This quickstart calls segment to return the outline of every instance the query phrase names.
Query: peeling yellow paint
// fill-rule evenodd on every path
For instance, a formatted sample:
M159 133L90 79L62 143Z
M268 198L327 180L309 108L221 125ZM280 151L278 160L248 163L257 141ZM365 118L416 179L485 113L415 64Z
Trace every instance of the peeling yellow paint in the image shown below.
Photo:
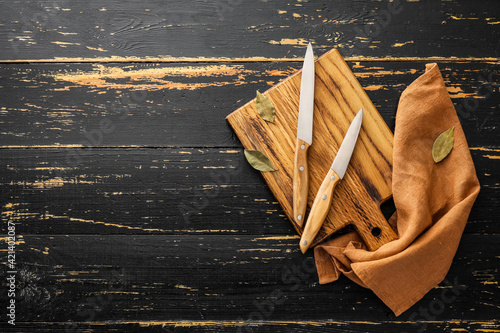
M293 239L297 239L301 238L297 235L290 235L286 236L277 236L263 237L257 238L254 240L280 240Z
M276 70L267 70L264 72L266 75L279 76L287 76L295 72L296 70L297 69L281 70L274 69Z
M46 219L67 219L71 221L78 222L82 222L87 223L104 225L109 226L134 230L151 231L159 231L166 232L166 230L160 229L151 229L136 227L129 226L112 223L84 219L80 218L76 218L65 216L59 216L47 213L42 215L41 214L41 218Z
M298 57L287 58L257 57L240 57L236 58L224 57L174 57L170 56L148 57L130 57L112 56L110 57L97 57L93 58L75 57L59 57L40 59L25 59L3 60L0 63L8 64L23 63L117 63L179 63L183 62L190 63L198 63L202 62L209 63L231 63L254 62L293 62L302 63L304 58ZM496 63L500 61L500 57L441 57L437 56L423 57L382 57L352 56L344 59L349 62L378 62L407 61L423 62L436 61L446 62L448 61L467 62L481 62Z
M167 230L156 228L145 228L123 225L115 223L106 222L73 217L58 215L51 214L47 212L43 213L21 213L17 212L15 213L21 217L26 216L38 216L41 220L58 219L66 219L70 221L88 223L99 225L103 225L112 227L123 228L131 230L138 230L150 232L152 231L169 233L167 232L190 233L236 233L240 230L228 229L183 229ZM15 211L5 211L1 213L8 216L13 215Z
M449 94L450 94L452 98L462 98L471 97L481 99L479 98L484 98L484 96L478 95L475 93L474 92L468 93L463 92L463 91L460 87L456 86L447 86L447 90Z
M300 321L295 321L291 320L287 321L272 321L260 320L252 322L248 321L176 321L154 322L140 322L138 323L141 327L158 326L193 327L216 326L222 327L241 326L251 326L256 327L268 325L284 325L282 326L291 325L299 325L316 326L318 327L328 325L339 325L346 326L350 324L347 322L340 322L327 320L321 321L308 321L304 320ZM121 322L124 324L130 324L127 322ZM134 324L137 324L135 321Z
M41 170L45 171L66 170L73 169L69 167L35 167L33 168L23 168L23 170Z
M369 85L371 86L366 86L362 88L365 90L372 91L381 89L382 87L383 89L383 85Z
M470 150L477 150L491 152L500 152L500 149L496 149L481 147L470 147Z
M139 295L142 293L138 292L124 291L116 290L118 291L109 290L106 290L97 292L93 293L89 293L93 295L108 294L112 294L135 295Z
M397 43L393 44L392 47L400 47L408 44L412 44L415 42L413 41L407 41L409 42Z
M252 321L240 320L236 321L232 320L200 320L196 321L178 320L171 320L169 321L121 321L115 325L138 325L141 327L152 327L157 326L162 328L167 326L178 327L237 327L241 326L254 327L263 327L271 325L276 326L298 325L305 326L313 326L318 327L330 325L335 325L347 327L352 324L369 325L383 325L388 323L388 321L377 322L359 321L342 321L342 322L330 320L264 320ZM481 325L483 328L477 330L484 332L492 332L492 329L500 327L495 321L485 322L478 322L468 321L468 325ZM435 321L421 321L421 323L441 323L445 324L449 323L456 324L462 324L464 320ZM104 326L110 323L106 321L93 321L91 322L86 322L86 325L93 326ZM391 323L402 324L408 324L408 321L405 322L392 320ZM449 328L454 331L462 331L465 329L459 328ZM206 294L209 295L215 295L220 296L217 294Z
M92 47L88 46L86 46L87 49L94 50L102 52L108 52L108 51L101 48Z
M16 246L21 244L25 244L25 243L24 239L22 235L16 235L16 240L15 242ZM0 237L0 241L2 241L6 243L9 241L9 237ZM8 248L3 248L5 249L0 249L0 252L8 251Z
M75 278L71 279L65 278L61 278L63 279L58 279L58 281L63 282L81 283L83 282L81 281L91 281L105 284L110 282L104 279L89 279Z
M268 42L269 44L278 45L290 45L303 46L307 46L309 42L308 40L302 38L292 39L291 39L284 38L279 41L271 40Z
M459 18L459 16L455 16L451 15L450 17L454 20L476 20L480 19L476 17L472 17L468 18L460 16Z
M67 271L66 274L71 275L87 274L91 273L88 271Z
M179 284L178 284L174 286L175 288L182 289L186 289L192 291L198 291L198 289L194 288Z
M448 93L453 93L451 94L458 93L463 92L463 91L460 87L454 86L449 86L451 87L447 87Z
M486 157L490 159L500 159L500 155L495 155L497 156L493 155L484 155L484 157Z
M285 10L278 10L278 14L284 14L288 12Z
M42 180L33 182L33 187L40 189L44 188L48 189L49 188L57 187L61 187L64 185L65 181L60 177L54 177L56 178L46 180Z
M11 182L10 184L22 185L23 186L31 186L38 189L48 189L56 187L60 187L66 184L93 184L94 182L83 180L79 178L68 178L54 177L56 178L40 180L42 179L32 181L34 182L25 181ZM42 169L48 168L50 167L42 167ZM35 169L37 168L32 168Z
M65 48L66 47L73 45L80 45L80 43L63 42L58 41L54 41L50 43L55 44Z
M481 282L482 284L487 285L498 285L498 281L485 281Z
M360 72L356 72L354 76L364 78L374 77L378 77L390 75L397 75L410 74L414 74L418 71L415 69L411 69L407 71L396 71L384 70L374 71ZM375 68L370 68L373 69L377 69Z
M24 42L29 45L36 44L32 36L32 34L28 34L24 35L19 35L14 38L20 41ZM9 39L9 41L13 41L13 39Z
M241 249L237 251L240 252L252 252L256 251L263 252L280 252L283 250L279 249L266 249L262 248L260 249Z
M214 86L223 86L229 84L245 84L245 75L253 74L253 70L244 69L243 65L229 65L224 64L216 65L207 65L172 67L157 67L141 69L127 70L118 67L95 64L94 70L86 72L82 71L62 74L58 72L53 73L52 76L55 80L60 81L72 82L74 84L82 86L93 86L98 88L111 89L118 89L141 90L185 89L192 90L203 87ZM185 78L197 78L196 82L185 82ZM214 80L214 77L221 77L229 79L227 80ZM118 84L117 79L127 79L128 81L119 83ZM182 80L174 81L177 77ZM205 82L200 78L206 78Z
M83 145L79 144L70 144L68 145L34 145L30 146L20 145L16 145L0 146L0 149L14 149L33 148L39 149L54 148L80 148L84 147Z

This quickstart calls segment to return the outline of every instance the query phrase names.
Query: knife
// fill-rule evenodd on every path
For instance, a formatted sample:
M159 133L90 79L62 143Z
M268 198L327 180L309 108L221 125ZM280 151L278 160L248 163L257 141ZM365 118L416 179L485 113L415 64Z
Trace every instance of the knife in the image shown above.
M363 113L363 109L360 109L354 118L346 134L334 160L317 193L309 214L307 221L300 240L300 250L305 253L316 236L322 225L329 211L332 201L332 195L335 188L339 181L343 179L354 149L357 141L362 122Z
M309 146L312 144L313 124L314 98L314 85L315 75L314 56L311 44L309 42L304 59L301 77L301 82L298 121L294 165L293 188L293 207L294 221L301 228L304 222L307 204L309 185L307 155Z

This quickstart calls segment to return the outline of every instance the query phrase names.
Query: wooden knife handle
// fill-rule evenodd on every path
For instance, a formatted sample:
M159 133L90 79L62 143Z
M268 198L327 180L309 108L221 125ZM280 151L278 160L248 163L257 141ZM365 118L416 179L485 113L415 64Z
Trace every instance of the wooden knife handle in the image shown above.
M310 144L300 139L297 139L296 143L294 167L293 186L293 213L295 223L300 227L304 224L308 197L309 187L307 155Z
M308 217L300 242L300 248L303 254L305 253L313 241L321 227L329 211L331 205L333 192L340 179L337 173L330 168L318 191Z

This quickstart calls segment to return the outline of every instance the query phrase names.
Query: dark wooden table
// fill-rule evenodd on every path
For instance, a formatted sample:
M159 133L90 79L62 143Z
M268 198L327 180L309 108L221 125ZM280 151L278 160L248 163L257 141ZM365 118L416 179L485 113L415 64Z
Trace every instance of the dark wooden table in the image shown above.
M133 332L143 329L156 332L290 332L423 332L499 332L500 324L499 260L500 256L499 197L500 127L499 103L500 1L405 1L391 4L387 1L236 1L219 0L180 1L73 1L65 0L29 1L1 1L0 48L0 110L2 230L1 243L2 259L1 332ZM264 91L300 68L307 40L313 42L317 56L337 46L391 129L400 92L422 73L427 62L438 62L467 137L482 187L447 279L398 318L371 292L342 277L338 282L319 286L311 252L301 255L293 228L261 178L244 160L242 147L225 120L225 116L254 97L257 89ZM16 236L14 274L10 274L8 231ZM10 300L15 299L15 326L7 324ZM15 296L9 296L9 276L15 278ZM451 287L457 297L443 298L442 291Z

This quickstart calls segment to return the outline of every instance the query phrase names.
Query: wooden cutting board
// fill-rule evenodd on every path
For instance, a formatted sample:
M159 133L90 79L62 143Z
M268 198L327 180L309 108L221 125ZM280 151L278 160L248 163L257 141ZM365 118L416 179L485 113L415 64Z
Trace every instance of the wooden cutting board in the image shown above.
M333 49L316 60L315 97L313 132L313 141L308 153L309 173L308 213L313 202L315 195L334 159L351 121L361 107L364 111L363 122L356 147L344 178L337 187L334 193L330 210L324 223L315 240L314 245L349 224L353 224L370 249L374 250L389 241L398 238L380 211L380 204L392 196L391 186L393 141L393 135L369 98L337 50ZM264 93L274 104L276 111L275 123L269 123L263 120L257 112L255 99L230 114L227 119L245 148L258 150L262 152L271 160L277 171L261 173L263 177L300 236L302 229L293 220L293 189L292 185L301 75L300 70Z

